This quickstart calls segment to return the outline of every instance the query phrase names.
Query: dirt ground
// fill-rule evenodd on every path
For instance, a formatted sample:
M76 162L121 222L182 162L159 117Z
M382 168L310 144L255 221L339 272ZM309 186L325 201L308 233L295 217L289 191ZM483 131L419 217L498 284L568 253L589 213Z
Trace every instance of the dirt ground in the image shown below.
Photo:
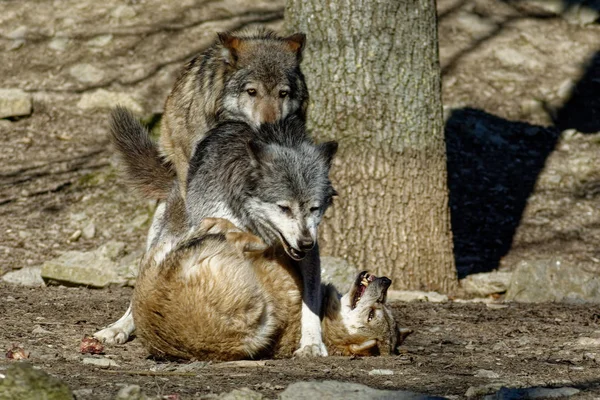
M519 261L551 256L595 270L600 269L600 99L600 24L578 25L518 0L438 0L440 42L453 231L459 276L492 269L511 270ZM85 110L78 105L83 95L102 89L133 95L149 119L159 112L182 64L214 39L214 32L258 22L281 28L282 2L184 0L175 5L157 0L106 1L4 1L0 6L0 87L21 88L33 94L33 115L0 123L3 151L0 156L0 273L36 265L67 250L91 250L112 239L127 242L127 252L142 248L152 207L127 191L118 179L107 139L107 109ZM0 284L0 349L7 350L16 342L31 352L31 362L64 379L74 389L90 389L81 398L110 399L122 384L140 384L149 395L180 394L182 399L247 386L273 398L289 383L306 379L331 379L353 381L380 388L399 388L462 399L468 387L496 383L512 387L571 386L584 390L576 398L600 397L600 348L578 345L580 337L600 338L600 314L597 306L548 304L544 305L513 304L497 309L481 304L398 304L393 307L399 322L416 331L406 342L401 356L364 359L275 360L251 367L214 364L185 375L177 364L162 364L148 359L137 340L105 350L119 366L104 370L83 364L78 349L80 339L120 317L126 307L131 290L123 287L104 290L55 287L29 289ZM73 234L92 222L97 229L93 237L70 240ZM76 77L83 64L98 69L90 77ZM394 370L393 376L371 376L368 371L381 368ZM497 378L475 377L481 368L499 374ZM0 358L0 368L11 362Z

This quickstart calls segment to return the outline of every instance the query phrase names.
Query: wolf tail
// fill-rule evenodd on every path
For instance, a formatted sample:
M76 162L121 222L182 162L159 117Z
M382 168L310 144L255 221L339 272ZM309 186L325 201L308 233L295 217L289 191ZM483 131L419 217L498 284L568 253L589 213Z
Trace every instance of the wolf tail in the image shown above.
M176 174L171 164L163 159L156 144L151 140L148 130L124 107L117 106L112 112L110 118L111 140L119 156L121 165L124 170L124 176L128 185L136 189L144 196L151 199L166 199L172 186L176 183Z

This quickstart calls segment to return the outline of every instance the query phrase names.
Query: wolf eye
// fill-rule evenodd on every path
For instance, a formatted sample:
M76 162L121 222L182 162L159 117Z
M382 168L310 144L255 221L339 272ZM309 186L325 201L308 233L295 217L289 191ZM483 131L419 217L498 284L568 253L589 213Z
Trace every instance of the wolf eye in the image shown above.
M371 309L368 316L368 322L369 322L374 318L375 314L375 310L373 309Z
M291 208L287 206L282 205L278 205L279 209L286 214L291 214Z
M254 89L250 88L252 89L247 89L246 92L252 97L256 96L257 92L256 89Z
M280 91L279 92L279 96L280 98L284 98L288 95L288 91L282 90Z

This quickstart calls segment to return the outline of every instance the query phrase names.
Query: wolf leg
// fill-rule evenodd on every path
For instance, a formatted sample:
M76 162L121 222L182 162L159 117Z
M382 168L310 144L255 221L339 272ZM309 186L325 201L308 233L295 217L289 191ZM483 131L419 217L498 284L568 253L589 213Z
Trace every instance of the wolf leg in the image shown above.
M119 320L105 328L97 332L93 336L97 339L108 344L122 344L126 342L135 329L135 326L132 313L132 307L130 302L129 307L123 316Z
M294 356L301 357L328 356L328 353L325 345L323 342L320 318L322 303L319 249L317 244L309 254L302 260L299 263L303 281L302 309L301 316L301 336L299 349L294 352Z

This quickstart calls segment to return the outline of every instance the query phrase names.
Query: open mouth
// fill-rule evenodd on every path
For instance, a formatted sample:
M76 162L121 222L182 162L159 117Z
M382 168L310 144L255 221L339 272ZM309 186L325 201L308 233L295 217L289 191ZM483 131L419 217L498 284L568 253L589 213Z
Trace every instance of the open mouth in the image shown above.
M366 271L362 271L358 276L355 282L354 289L354 293L352 297L351 308L354 309L362 297L370 283L374 281L377 277L374 275L370 274Z
M298 261L302 260L305 257L307 253L303 251L293 248L285 239L279 232L277 232L281 242L283 245L284 249L286 252L293 260Z

